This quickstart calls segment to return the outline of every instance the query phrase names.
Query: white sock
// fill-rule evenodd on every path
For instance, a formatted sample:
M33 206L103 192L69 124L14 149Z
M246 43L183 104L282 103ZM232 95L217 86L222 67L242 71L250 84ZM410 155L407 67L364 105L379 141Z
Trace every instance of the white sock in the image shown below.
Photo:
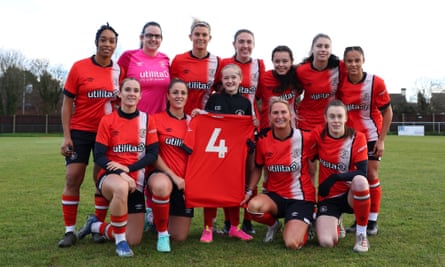
M356 234L357 236L361 234L364 236L366 236L367 232L366 233L367 227L368 226L364 226L356 225Z
M378 213L372 212L371 212L368 217L368 220L371 221L377 221L378 215Z
M100 227L103 222L96 222L92 224L91 227L91 231L94 233L100 233Z
M158 237L165 236L169 236L169 235L168 231L164 231L162 232L158 232Z
M118 243L122 241L126 241L126 237L125 233L120 234L116 234L116 233L114 234L115 242L116 246Z

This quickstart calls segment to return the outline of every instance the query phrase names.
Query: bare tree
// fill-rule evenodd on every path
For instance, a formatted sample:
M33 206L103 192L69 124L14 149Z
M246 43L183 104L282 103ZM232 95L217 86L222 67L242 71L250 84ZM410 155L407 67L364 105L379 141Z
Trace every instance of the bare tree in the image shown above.
M48 71L50 65L48 60L46 59L33 59L29 61L28 65L30 72L32 72L39 80L44 73Z
M24 66L26 62L25 63L25 58L23 54L18 51L14 50L10 50L0 49L0 76L9 68L14 67L20 69L25 69Z
M427 104L430 101L432 92L431 92L433 84L432 79L427 77L421 77L417 79L414 84L415 85L415 89L417 89L418 95L418 97L420 93L423 97L422 101L423 99Z

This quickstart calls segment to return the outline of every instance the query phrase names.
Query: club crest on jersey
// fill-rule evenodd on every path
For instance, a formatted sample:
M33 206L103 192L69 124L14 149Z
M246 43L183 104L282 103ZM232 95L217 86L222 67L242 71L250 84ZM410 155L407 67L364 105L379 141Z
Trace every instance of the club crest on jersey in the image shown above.
M237 115L245 115L245 111L241 109L237 109L237 111L236 109L234 113Z
M140 140L141 138L145 138L146 134L146 129L140 129L139 132L139 136Z

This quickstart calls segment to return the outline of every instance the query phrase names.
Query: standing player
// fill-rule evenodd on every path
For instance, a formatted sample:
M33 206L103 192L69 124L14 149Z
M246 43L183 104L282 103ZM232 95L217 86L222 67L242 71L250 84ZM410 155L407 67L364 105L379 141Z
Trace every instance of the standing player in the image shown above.
M60 151L66 161L66 181L62 197L62 208L65 227L65 236L58 242L58 247L71 247L77 240L75 230L78 207L80 199L80 188L83 181L91 152L94 148L97 129L100 120L104 115L112 112L114 108L112 101L116 100L116 96L119 91L119 83L121 72L119 66L111 60L117 45L118 33L107 23L99 28L95 37L96 54L91 57L78 61L73 65L68 75L64 89L61 116L64 138ZM96 191L95 199L96 215L101 221L105 219L108 206L108 201ZM95 180L100 167L94 165L93 178ZM94 240L98 242L105 241L100 235L93 235Z
M158 232L157 250L161 252L171 252L169 236L174 240L182 241L186 240L194 213L194 209L185 207L184 196L185 181L184 180L188 155L183 145L190 118L184 111L184 107L187 101L188 91L184 81L177 79L172 79L168 89L167 100L167 111L154 114L160 146L159 157L155 164L155 170L149 175L147 187L150 193L151 199L151 206L153 211L154 223Z
M343 62L338 59L338 57L332 54L332 41L328 35L320 33L313 38L310 56L303 60L303 62L297 66L296 71L298 78L302 84L303 88L304 96L296 108L298 116L297 121L297 127L303 130L309 131L324 125L324 117L323 113L330 100L334 99L342 74L344 71Z
M276 47L272 52L272 61L274 66L274 70L268 70L263 77L260 82L256 96L261 102L261 109L260 130L265 129L270 127L269 117L269 101L273 96L277 96L284 100L288 101L291 107L292 116L295 117L294 106L297 98L301 93L301 86L296 76L295 68L293 65L294 58L293 57L293 53L289 47L281 45Z
M302 130L309 131L323 127L325 122L323 113L330 100L334 99L337 90L341 79L344 75L344 66L342 61L336 56L332 54L332 42L330 37L326 34L320 33L315 36L312 41L310 56L306 58L297 66L296 71L297 75L303 86L303 97L300 103L297 104L296 109L298 116L296 126ZM346 233L343 226L341 218L339 222L341 237L345 237ZM315 169L316 164L315 160L311 169Z
M138 109L150 115L166 110L166 102L167 90L170 80L170 60L168 56L159 51L163 38L162 30L159 23L152 21L146 23L143 27L139 37L141 44L140 49L126 51L119 57L118 64L124 69L125 77L134 77L140 81L142 92L142 97L138 104ZM146 196L147 215L151 214L150 201L151 198L146 191Z
M163 39L161 27L157 22L147 22L144 26L140 35L141 47L140 49L126 51L119 57L118 64L124 69L125 77L133 77L139 80L142 88L142 98L138 105L138 109L149 114L154 114L166 110L166 100L167 90L170 80L169 67L170 69L170 60L168 56L158 51Z
M242 80L242 75L241 68L235 64L229 64L224 66L221 72L223 91L211 95L205 107L206 111L213 113L230 114L249 116L252 116L252 105L249 100L241 95L239 91L240 84ZM228 236L238 238L242 240L251 240L253 237L242 230L238 228L239 222L240 209L238 205L234 207L225 207L230 226L228 232ZM201 242L209 243L213 241L212 233L209 229L213 229L213 220L216 216L217 208L204 208L204 229L201 238ZM191 113L194 115L199 112L196 109ZM254 117L252 117L252 125L254 120ZM245 164L242 160L240 164Z
M260 79L264 76L265 70L264 60L252 58L252 52L255 46L255 40L253 32L247 29L240 29L235 34L233 44L235 50L235 54L233 57L222 59L221 66L223 67L229 64L236 64L241 68L242 74L242 80L239 87L239 92L251 102L252 108L252 114L256 120L255 125L257 128L259 125L260 113L259 113L256 100L256 93ZM248 234L255 234L255 231L252 225L250 216L248 212L244 211L244 218L241 229ZM228 233L230 229L229 215L227 209L224 209L225 218L224 225L224 233ZM252 162L251 166L247 166L246 178L249 177L250 170L253 168L254 158L253 160L254 154L249 152L248 158L249 156L248 162ZM256 196L257 190L255 187L254 193Z
M312 183L308 168L309 154L311 147L310 133L304 132L293 127L294 121L292 109L288 102L275 96L270 99L268 112L271 128L261 134L257 142L256 153L256 167L252 174L244 201L240 204L245 204L252 195L252 191L260 179L263 169L268 178L266 186L266 191L252 198L248 203L247 209L255 221L268 225L268 230L263 242L272 242L281 225L277 218L285 218L285 225L283 235L285 246L290 249L300 249L307 241L309 225L312 219L315 199L315 189Z
M328 105L325 111L326 126L319 131L313 131L313 135L315 140L315 149L313 153L318 155L319 160L318 197L319 201L316 222L316 231L319 244L324 247L333 247L337 245L339 236L338 229L338 220L342 213L354 213L357 224L356 242L353 248L354 252L367 252L369 247L366 230L367 219L370 209L370 197L369 186L366 178L367 164L367 149L366 140L364 134L346 126L347 116L347 110L343 103L339 100L333 100Z
M110 225L100 221L94 216L89 216L85 225L78 233L79 239L92 232L100 233L111 239L115 240L117 256L128 257L133 256L133 252L128 245L136 245L141 243L144 225L145 204L143 189L147 166L152 164L157 160L159 147L155 123L152 117L137 109L137 105L141 97L141 88L139 82L134 78L125 78L122 83L121 90L119 94L121 101L121 107L116 111L102 118L99 125L95 146L94 160L101 168L98 175L97 188L110 203Z
M190 114L195 107L203 110L212 90L215 80L215 76L219 73L220 63L220 58L217 56L212 54L207 50L208 44L211 39L211 29L209 24L204 21L194 20L189 37L193 44L192 50L186 52L182 54L176 55L172 61L171 68L171 78L178 78L185 81L189 90L189 94L187 103L185 107L186 114Z
M364 63L364 51L360 46L347 47L344 52L344 60L348 73L348 77L344 80L339 89L338 96L345 104L348 110L348 125L356 130L365 133L368 144L368 171L367 176L370 188L371 200L371 211L369 216L367 229L368 235L376 235L378 231L377 218L380 207L381 195L381 189L378 172L381 158L384 152L384 141L389 130L393 114L390 102L390 98L384 82L381 78L375 75L364 72L362 66ZM346 230L349 232L355 232L354 224Z

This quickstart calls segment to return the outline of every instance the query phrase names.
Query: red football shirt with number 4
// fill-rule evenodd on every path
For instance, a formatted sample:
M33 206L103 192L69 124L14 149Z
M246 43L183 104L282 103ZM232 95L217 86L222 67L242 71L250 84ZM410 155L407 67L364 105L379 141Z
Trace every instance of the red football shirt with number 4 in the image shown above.
M245 174L246 160L248 149L248 140L253 138L254 127L252 117L248 116L217 114L206 114L199 115L192 119L190 125L190 130L185 139L185 146L192 151L188 161L185 179L185 199L187 207L225 207L238 206L244 197L245 189Z

